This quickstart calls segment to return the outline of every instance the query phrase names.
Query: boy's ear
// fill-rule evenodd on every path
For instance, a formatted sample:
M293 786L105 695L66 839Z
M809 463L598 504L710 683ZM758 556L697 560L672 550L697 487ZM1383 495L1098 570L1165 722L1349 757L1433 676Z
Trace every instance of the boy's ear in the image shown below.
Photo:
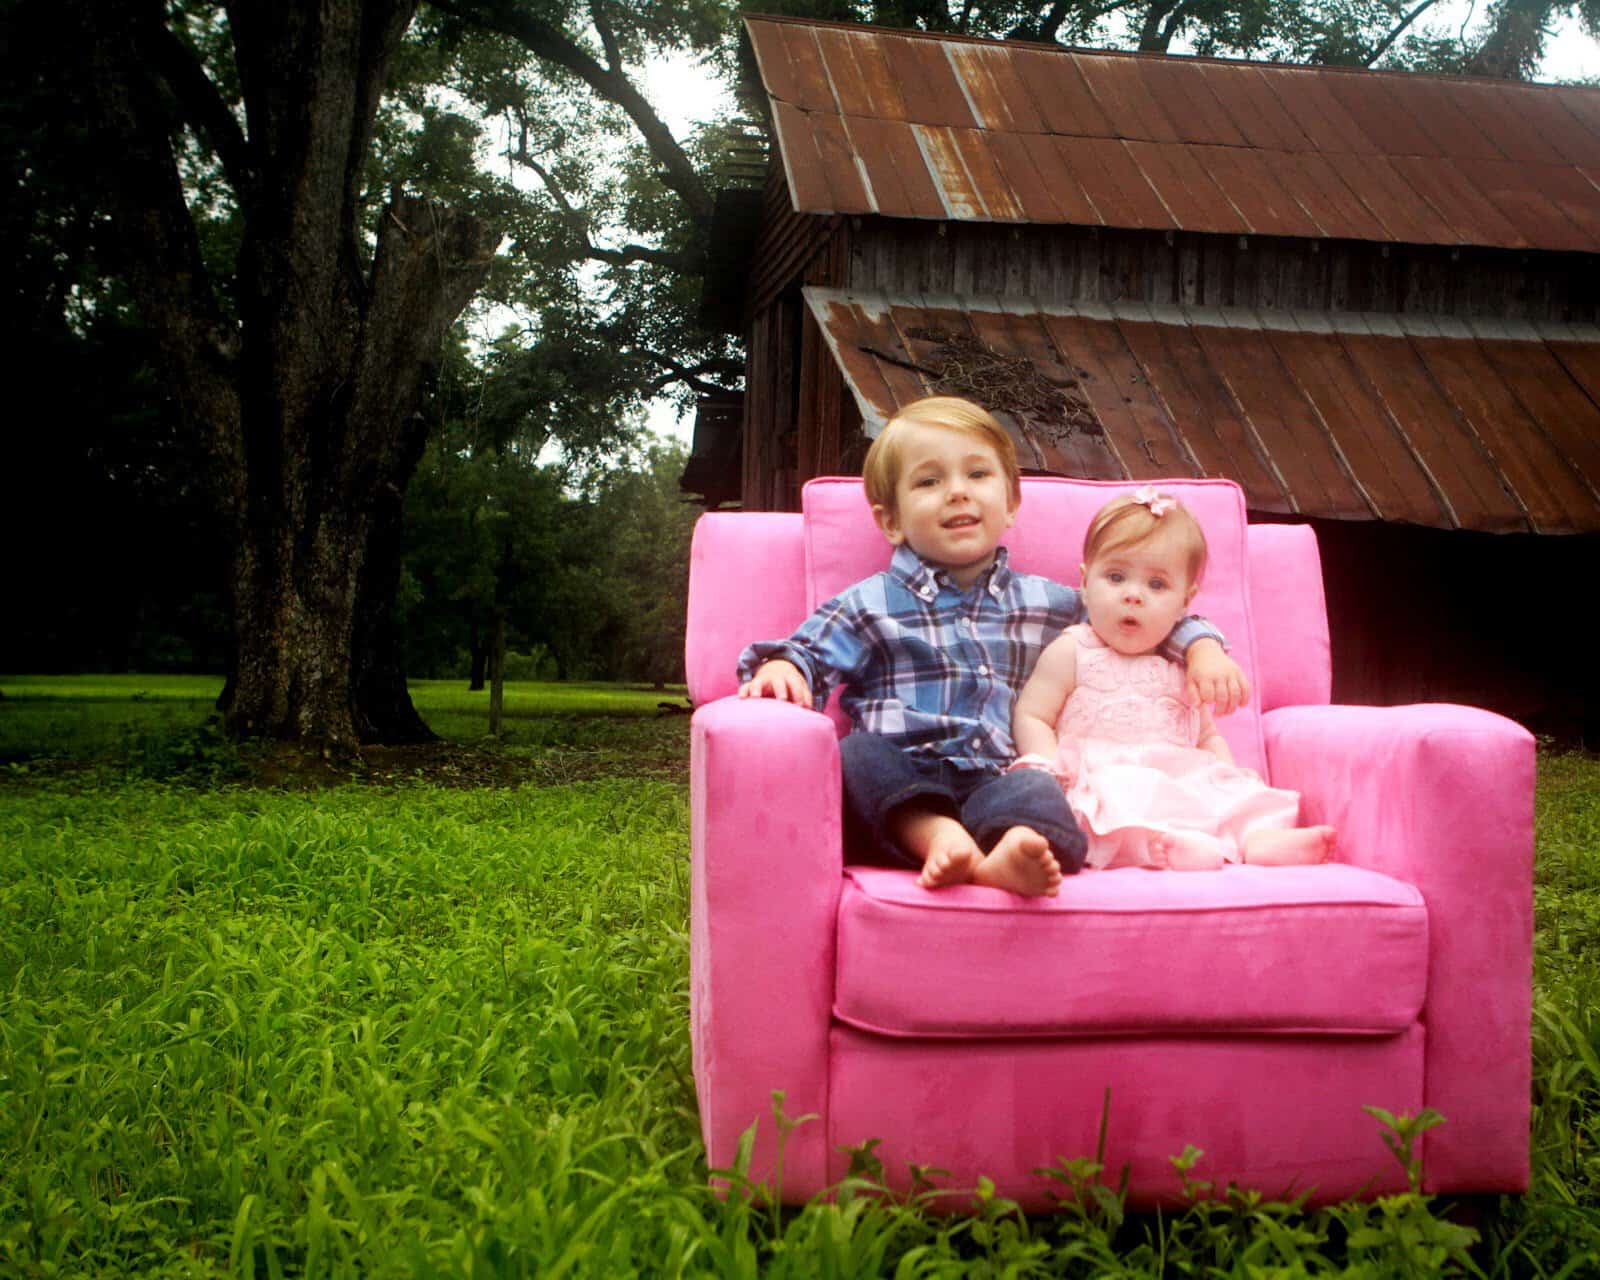
M896 513L883 504L873 504L871 510L876 523L890 544L897 547L905 541L905 535L899 524Z

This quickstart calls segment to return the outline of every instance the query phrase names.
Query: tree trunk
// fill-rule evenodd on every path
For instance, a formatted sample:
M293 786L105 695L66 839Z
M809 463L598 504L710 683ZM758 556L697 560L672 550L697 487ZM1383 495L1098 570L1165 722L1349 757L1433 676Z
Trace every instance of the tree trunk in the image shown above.
M368 260L364 189L377 107L416 0L340 0L227 6L227 28L245 111L232 110L166 23L163 7L136 0L97 4L77 0L70 12L87 41L97 127L114 157L107 169L129 284L159 342L178 407L211 447L211 486L234 534L234 661L224 720L234 734L293 740L343 755L361 740L413 740L427 733L405 690L392 611L399 570L399 505L427 433L416 413L450 325L483 280L500 237L470 214L393 190L378 220L375 245ZM175 118L212 147L235 194L244 225L230 312L209 275L173 146Z
M496 739L501 738L503 717L504 671L506 649L505 640L505 617L503 611L497 611L494 620L491 642L490 663L490 690L489 733Z
M485 687L488 652L488 647L477 624L473 622L469 644L470 659L469 692L482 691Z

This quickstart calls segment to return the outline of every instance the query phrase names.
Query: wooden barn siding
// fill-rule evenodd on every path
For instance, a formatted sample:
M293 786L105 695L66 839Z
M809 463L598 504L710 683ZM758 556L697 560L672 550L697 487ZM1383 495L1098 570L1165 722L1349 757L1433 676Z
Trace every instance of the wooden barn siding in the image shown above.
M799 294L803 284L843 285L848 265L848 219L799 215L790 212L783 186L768 182L768 208L752 271L744 424L743 505L748 510L797 510L800 486L814 475L834 473L842 452L841 430L847 441L859 433L859 414L819 330Z
M876 291L1028 296L1043 301L1113 301L1132 299L1161 303L1334 311L1410 312L1592 323L1600 314L1600 259L1587 255L1329 241L1049 227L895 221L861 217L852 221L848 288Z
M1600 667L1579 649L1552 644L1541 629L1518 625L1495 606L1510 586L1527 598L1566 598L1575 583L1589 581L1600 558L1600 533L1565 536L1483 533L1374 522L1310 520L1319 540L1331 633L1334 703L1377 705L1449 701L1486 707L1516 719L1534 731L1594 747L1600 743Z

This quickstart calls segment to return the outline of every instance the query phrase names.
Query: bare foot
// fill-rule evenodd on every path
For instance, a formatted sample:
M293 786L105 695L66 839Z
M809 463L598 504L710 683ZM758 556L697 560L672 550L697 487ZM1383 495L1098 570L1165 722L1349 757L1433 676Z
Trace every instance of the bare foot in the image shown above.
M968 834L962 829L959 839L952 839L947 843L937 841L927 854L918 882L920 886L931 889L966 882L974 878L975 871L984 859L982 852Z
M1336 829L1330 826L1322 825L1313 827L1251 832L1243 842L1246 863L1262 865L1299 865L1320 863L1330 859L1336 847Z
M1220 869L1226 862L1221 842L1212 837L1196 833L1153 832L1148 843L1149 866L1156 869L1184 871L1213 870Z
M935 888L969 881L983 857L982 851L960 821L947 814L912 803L893 812L889 819L889 835L903 850L922 861L923 867L917 882L924 888Z
M1046 839L1031 828L1017 825L1007 831L989 854L979 863L972 876L972 882L1002 889L1023 896L1056 896L1062 880L1062 873Z

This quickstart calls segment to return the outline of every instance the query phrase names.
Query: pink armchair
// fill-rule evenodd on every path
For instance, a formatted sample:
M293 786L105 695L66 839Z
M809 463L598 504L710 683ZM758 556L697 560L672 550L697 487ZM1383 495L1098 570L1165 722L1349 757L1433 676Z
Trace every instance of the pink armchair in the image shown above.
M1105 1162L1113 1182L1126 1167L1133 1204L1173 1203L1181 1189L1169 1159L1192 1143L1206 1153L1193 1176L1321 1201L1405 1186L1364 1103L1413 1114L1428 1105L1447 1118L1422 1138L1427 1190L1464 1193L1523 1190L1528 1150L1533 740L1516 723L1462 706L1331 707L1328 628L1314 534L1305 526L1247 525L1240 491L1228 481L1169 481L1208 529L1211 568L1195 607L1220 625L1256 685L1254 704L1222 725L1239 761L1304 794L1304 819L1339 827L1338 863L1314 867L1232 867L1216 873L1087 872L1067 880L1058 898L1026 900L972 885L926 892L907 871L849 864L841 842L838 715L734 698L736 656L747 641L787 635L814 606L888 561L857 480L823 479L805 487L803 514L707 514L695 530L689 603L688 674L693 701L691 1033L703 1132L712 1167L731 1166L740 1134L757 1123L751 1177L774 1181L777 1135L769 1098L783 1089L788 1115L815 1114L784 1140L780 1198L799 1203L844 1175L849 1147L876 1137L889 1181L907 1187L911 1161L948 1170L948 1186L972 1187L981 1174L1028 1207L1049 1207L1052 1184L1037 1169L1096 1151L1106 1090ZM1013 567L1076 583L1084 528L1098 505L1127 485L1030 477L1010 544Z

